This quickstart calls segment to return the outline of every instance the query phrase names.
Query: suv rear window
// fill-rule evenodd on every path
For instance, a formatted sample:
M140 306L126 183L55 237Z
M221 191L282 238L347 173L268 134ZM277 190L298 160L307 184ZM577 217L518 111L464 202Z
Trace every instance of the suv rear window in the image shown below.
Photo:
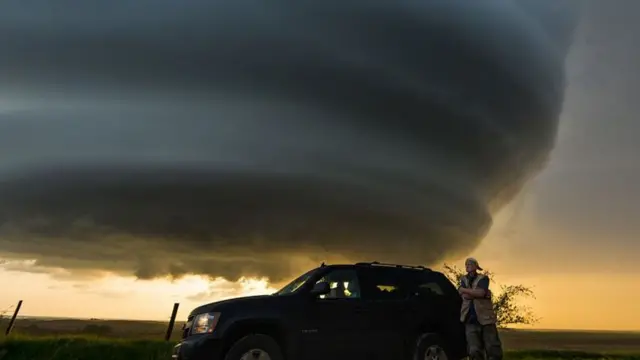
M365 299L377 301L391 301L404 300L408 298L410 294L410 284L407 280L406 274L401 270L390 268L381 268L364 268L359 270L362 280L362 292Z
M429 271L425 272L420 272L414 279L414 284L416 291L422 294L451 297L459 298L455 286L441 273L433 271Z

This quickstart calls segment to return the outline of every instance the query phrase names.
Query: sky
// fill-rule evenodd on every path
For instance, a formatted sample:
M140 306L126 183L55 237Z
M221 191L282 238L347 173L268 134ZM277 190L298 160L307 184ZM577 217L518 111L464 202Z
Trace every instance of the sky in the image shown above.
M178 11L167 1L155 2L153 16L115 1L97 9L82 5L63 10L41 3L6 2L0 16L2 38L0 72L0 146L0 282L9 285L0 295L0 310L24 299L23 315L99 318L167 319L173 302L180 302L182 319L196 305L228 297L269 293L285 281L323 261L385 260L438 266L444 262L460 263L470 254L497 274L496 283L533 285L537 299L528 302L540 318L537 328L639 330L636 256L640 253L640 178L638 105L640 49L633 41L638 1L586 1L576 28L570 32L571 15L549 6L552 2L523 2L521 10L497 1L464 8L400 2L390 8L346 5L338 15L326 2L309 11L303 6L262 8L249 0L222 8L216 3L190 2ZM207 15L237 20L209 23ZM363 33L364 24L377 24Z

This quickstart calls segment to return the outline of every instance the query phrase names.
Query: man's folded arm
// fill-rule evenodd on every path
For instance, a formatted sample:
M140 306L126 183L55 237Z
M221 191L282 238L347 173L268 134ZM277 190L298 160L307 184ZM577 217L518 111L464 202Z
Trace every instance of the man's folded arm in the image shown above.
M486 297L489 292L489 280L486 276L479 281L477 286L475 289L459 288L459 292L462 294L465 294L474 298L482 298Z

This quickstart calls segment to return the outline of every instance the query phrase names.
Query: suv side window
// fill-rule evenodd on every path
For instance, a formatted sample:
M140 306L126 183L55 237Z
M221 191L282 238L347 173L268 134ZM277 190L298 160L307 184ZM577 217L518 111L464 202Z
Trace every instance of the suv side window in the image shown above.
M422 294L426 294L440 296L444 296L444 291L441 286L435 279L423 278L417 285L417 291Z
M351 269L336 269L327 273L320 279L316 283L325 282L329 283L331 290L329 294L325 295L320 295L320 299L359 299L361 295L359 280L356 271Z
M436 272L425 272L417 276L415 280L416 281L415 286L417 292L423 295L442 297L448 296L449 297L458 298L457 290L445 276Z
M364 298L368 300L381 301L393 301L406 300L410 295L410 290L409 285L406 280L406 276L403 276L402 271L394 268L384 268L364 268L360 270L363 276L363 288Z

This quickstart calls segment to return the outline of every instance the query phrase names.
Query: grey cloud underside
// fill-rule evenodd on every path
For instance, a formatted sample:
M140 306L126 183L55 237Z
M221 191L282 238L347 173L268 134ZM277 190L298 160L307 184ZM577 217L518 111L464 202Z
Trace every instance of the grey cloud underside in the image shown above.
M0 92L13 109L0 111L0 252L8 257L35 258L40 265L80 270L96 268L144 277L198 273L235 279L243 275L266 276L277 282L294 272L290 258L342 258L430 263L472 250L491 225L491 214L516 194L524 182L543 167L554 142L564 88L563 63L575 17L569 2L488 1L479 3L413 1L291 2L171 2L167 1L50 3L43 2L6 2L0 5Z

